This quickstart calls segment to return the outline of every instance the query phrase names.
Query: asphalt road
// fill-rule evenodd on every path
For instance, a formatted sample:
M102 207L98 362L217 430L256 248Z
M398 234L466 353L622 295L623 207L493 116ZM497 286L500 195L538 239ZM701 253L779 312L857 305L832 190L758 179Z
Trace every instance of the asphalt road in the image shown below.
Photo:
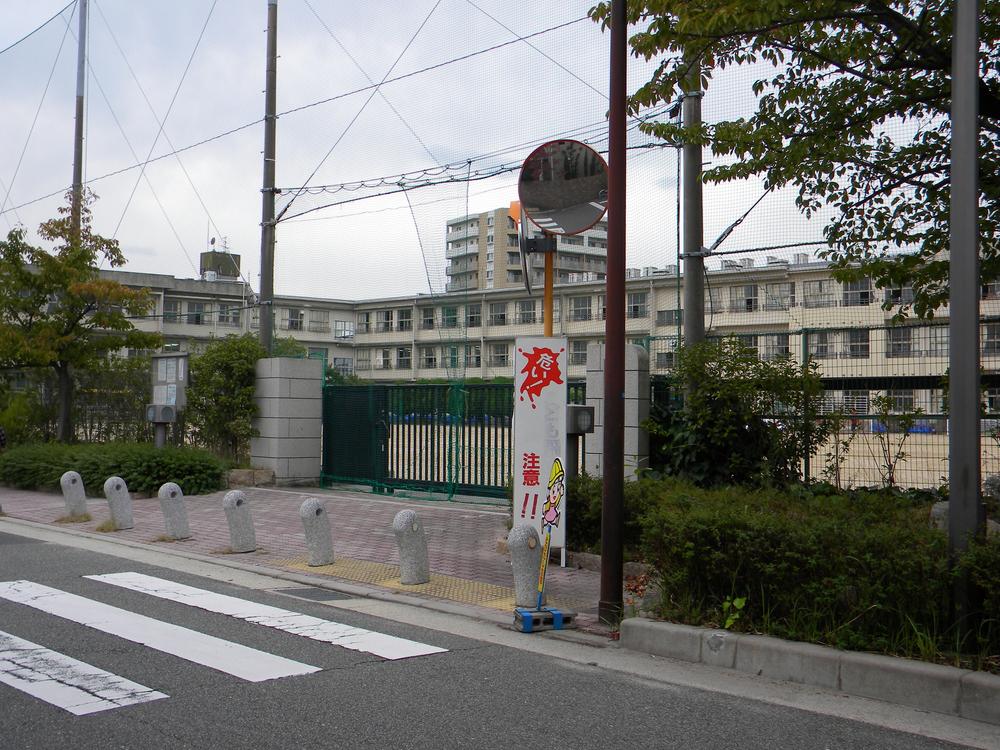
M253 682L0 597L0 630L166 694L165 698L78 716L0 682L0 747L12 750L23 748L446 748L716 748L920 749L962 746L860 721L737 695L680 685L497 643L509 638L542 639L503 631L495 624L479 626L484 637L474 638L368 615L344 599L328 605L278 592L302 587L276 579L251 588L220 580L228 574L193 575L169 563L159 566L127 558L127 550L111 556L80 548L0 532L0 582L26 580L318 668L312 673ZM391 660L82 577L133 571L217 593L428 644L447 651L398 660ZM593 651L596 664L602 647L532 639L532 649Z

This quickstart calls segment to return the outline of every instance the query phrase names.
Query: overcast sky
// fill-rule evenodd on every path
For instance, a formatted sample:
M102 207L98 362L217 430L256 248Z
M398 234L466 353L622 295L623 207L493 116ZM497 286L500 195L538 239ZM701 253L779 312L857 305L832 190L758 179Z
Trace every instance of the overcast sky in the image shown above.
M279 0L278 112L277 184L281 187L338 185L380 177L389 180L296 198L288 215L319 208L278 225L276 292L352 299L439 291L443 281L445 221L456 216L506 205L516 197L516 173L389 194L401 182L412 188L424 170L457 177L517 163L548 137L574 134L605 149L609 38L585 16L592 1L399 0ZM245 277L258 288L260 199L266 0L90 0L85 178L100 198L95 208L96 231L120 239L131 270L195 277L199 255L214 236L241 256ZM0 121L0 232L22 223L33 234L39 222L54 215L71 180L77 20L73 8L0 56L4 116ZM671 149L635 149L629 154L629 265L662 266L675 261L675 155ZM726 243L731 248L819 238L819 227L792 221L787 197L769 197ZM59 12L65 1L39 0L29 3L0 1L0 49L6 48ZM759 184L720 187L706 194L706 244L760 195ZM749 73L735 72L714 84L704 102L706 119L750 110ZM648 78L654 63L629 62L630 89ZM182 150L148 164L143 174L134 164ZM388 79L374 94L370 84ZM633 134L633 146L649 140Z

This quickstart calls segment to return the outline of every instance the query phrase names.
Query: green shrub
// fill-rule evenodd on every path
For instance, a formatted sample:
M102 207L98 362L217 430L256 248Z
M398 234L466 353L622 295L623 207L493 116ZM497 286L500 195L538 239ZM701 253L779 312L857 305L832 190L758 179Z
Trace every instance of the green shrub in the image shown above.
M567 542L569 549L600 553L602 521L603 495L602 479L584 474L570 479L567 495ZM624 486L624 543L626 559L635 559L641 555L642 517L658 500L660 483L652 480L644 480L636 482L626 482Z
M63 473L71 470L79 472L90 496L101 496L106 478L119 475L133 492L155 494L163 483L175 481L186 495L197 495L223 488L225 465L207 452L192 448L166 448L158 450L147 444L110 443L98 445L39 444L13 447L0 455L0 484L24 489L55 490Z
M674 481L661 483L659 497L643 518L642 549L647 560L654 566L662 592L661 614L670 620L718 626L724 622L724 605L745 597L737 628L848 648L912 654L920 649L921 638L929 637L942 649L948 645L948 604L952 578L948 570L946 534L928 527L928 505L917 503L901 493L860 491L852 493L818 494L732 489L706 490Z

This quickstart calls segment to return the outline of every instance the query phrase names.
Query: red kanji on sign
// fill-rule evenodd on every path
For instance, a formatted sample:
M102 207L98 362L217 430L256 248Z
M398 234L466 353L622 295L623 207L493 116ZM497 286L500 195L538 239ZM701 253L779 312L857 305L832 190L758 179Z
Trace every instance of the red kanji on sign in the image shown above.
M540 473L540 458L538 454L526 452L522 458L522 482L524 486L538 486Z
M520 372L526 376L519 388L520 400L523 401L526 393L533 409L537 407L534 399L539 396L545 387L552 383L563 384L558 362L558 355L565 350L560 349L558 354L548 347L534 347L530 353L520 349L518 351L526 357L526 363Z

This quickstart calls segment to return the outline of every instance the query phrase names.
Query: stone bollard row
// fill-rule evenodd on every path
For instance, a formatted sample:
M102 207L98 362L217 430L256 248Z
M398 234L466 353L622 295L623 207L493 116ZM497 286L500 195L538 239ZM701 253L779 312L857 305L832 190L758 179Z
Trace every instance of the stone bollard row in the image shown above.
M122 530L134 528L131 496L124 480L114 475L106 480L103 487L105 496L109 504L112 524L115 530Z
M162 485L157 493L165 523L166 535L175 540L187 539L191 537L184 497L181 488L175 483L170 482Z
M248 500L244 492L240 490L234 490L227 493L223 500L223 507L227 520L231 542L230 547L233 553L244 553L256 551L256 537Z
M87 508L84 483L80 474L74 471L67 471L62 476L60 480L67 515L73 517L83 516L88 512Z
M426 583L430 582L430 572L426 536L421 522L415 511L407 509L399 512L395 517L392 526L399 550L400 566L400 583L406 585L413 585Z
M330 521L324 504L318 498L307 498L300 507L300 517L303 524L307 547L309 552L308 565L313 566L331 565L334 561L334 553Z
M535 526L521 525L513 528L509 533L507 538L513 573L515 596L515 607L534 609L538 603L538 583L541 560L542 546L539 534Z

